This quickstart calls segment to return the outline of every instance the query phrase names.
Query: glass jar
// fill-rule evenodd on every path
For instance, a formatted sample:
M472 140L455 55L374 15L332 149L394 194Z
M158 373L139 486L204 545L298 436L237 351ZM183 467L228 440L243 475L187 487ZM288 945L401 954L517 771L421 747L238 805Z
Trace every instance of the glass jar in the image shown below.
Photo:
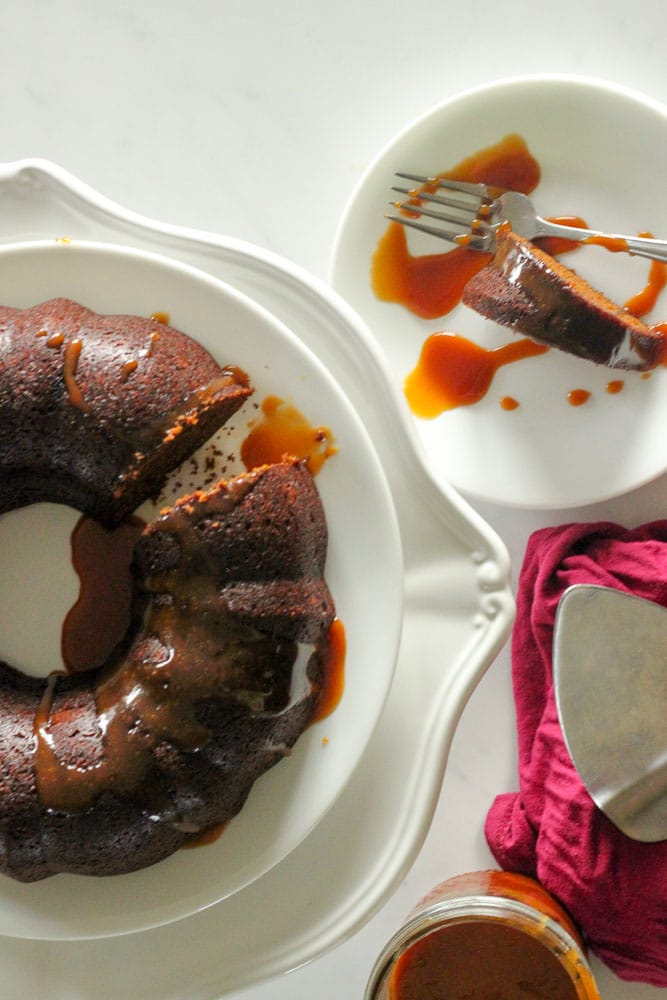
M489 1000L600 1000L579 933L563 907L533 879L507 872L485 871L456 876L440 884L419 902L398 932L389 941L376 962L365 992L366 1000Z

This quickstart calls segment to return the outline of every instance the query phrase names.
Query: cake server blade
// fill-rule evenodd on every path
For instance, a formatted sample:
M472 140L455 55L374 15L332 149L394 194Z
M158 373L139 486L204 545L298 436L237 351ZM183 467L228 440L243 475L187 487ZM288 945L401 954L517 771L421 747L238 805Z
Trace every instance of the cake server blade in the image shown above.
M664 712L667 705L667 609L645 599L604 586L577 584L565 591L558 606L554 630L553 675L556 704L565 741L577 771L596 804L621 831L633 839L652 843L667 838L667 723Z

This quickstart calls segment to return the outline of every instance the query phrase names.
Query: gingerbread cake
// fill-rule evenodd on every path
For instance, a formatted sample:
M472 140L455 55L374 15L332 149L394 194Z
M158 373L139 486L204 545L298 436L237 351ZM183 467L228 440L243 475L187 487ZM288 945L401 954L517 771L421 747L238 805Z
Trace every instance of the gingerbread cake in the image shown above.
M43 500L68 504L111 527L137 508L146 497L158 494L169 473L223 425L251 394L247 376L236 367L220 367L206 350L186 335L157 320L135 316L107 316L60 297L27 309L0 307L0 512Z
M320 497L305 463L287 458L179 500L146 527L134 549L132 619L127 634L98 669L70 676L56 669L47 679L29 676L0 662L0 873L28 883L61 872L103 876L136 871L168 856L199 832L229 820L241 809L255 780L285 756L308 725L316 706L334 605L323 576L328 532ZM233 367L222 368L189 337L159 322L135 317L98 315L71 301L57 299L25 310L0 308L0 512L38 501L62 502L114 526L161 487L169 471L220 427L252 392L246 376Z

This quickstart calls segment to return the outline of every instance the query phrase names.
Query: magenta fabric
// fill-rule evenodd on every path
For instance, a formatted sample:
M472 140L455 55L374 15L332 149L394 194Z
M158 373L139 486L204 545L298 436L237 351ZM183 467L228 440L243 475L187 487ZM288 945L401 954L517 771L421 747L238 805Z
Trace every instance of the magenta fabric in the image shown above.
M488 814L484 831L491 850L501 868L533 876L565 905L584 934L590 949L621 978L667 988L667 840L654 844L639 843L623 835L595 805L581 781L567 752L557 716L552 681L552 643L554 619L559 599L567 587L576 583L596 583L625 591L667 606L667 519L629 530L612 523L570 524L536 532L530 537L518 584L517 615L512 640L512 670L518 733L519 793L498 795ZM667 649L665 671L667 695Z

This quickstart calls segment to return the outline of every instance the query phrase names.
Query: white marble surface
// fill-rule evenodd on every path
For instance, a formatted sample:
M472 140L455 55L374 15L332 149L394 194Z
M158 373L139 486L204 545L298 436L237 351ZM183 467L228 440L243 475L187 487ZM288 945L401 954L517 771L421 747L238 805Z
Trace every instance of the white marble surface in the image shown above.
M5 1L0 18L0 54L2 67L0 161L40 156L56 162L120 204L161 220L239 237L273 250L325 279L336 224L354 185L375 152L416 115L460 90L504 76L540 72L579 72L630 86L664 102L667 96L664 44L667 10L662 0L561 0L557 5L419 0L399 4L390 0L248 0L233 3L228 0L134 0L24 0L11 6ZM417 898L435 882L456 872L492 863L482 836L482 821L493 794L516 785L513 716L507 650L491 667L466 709L452 748L439 805L421 855L395 895L356 936L303 969L238 993L239 1000L336 1000L360 997L375 954ZM581 511L522 512L478 503L477 509L505 540L517 572L530 530L574 518L615 517L631 524L664 514L667 486L664 479L628 497ZM596 964L603 1000L654 1000L665 991L624 983Z

